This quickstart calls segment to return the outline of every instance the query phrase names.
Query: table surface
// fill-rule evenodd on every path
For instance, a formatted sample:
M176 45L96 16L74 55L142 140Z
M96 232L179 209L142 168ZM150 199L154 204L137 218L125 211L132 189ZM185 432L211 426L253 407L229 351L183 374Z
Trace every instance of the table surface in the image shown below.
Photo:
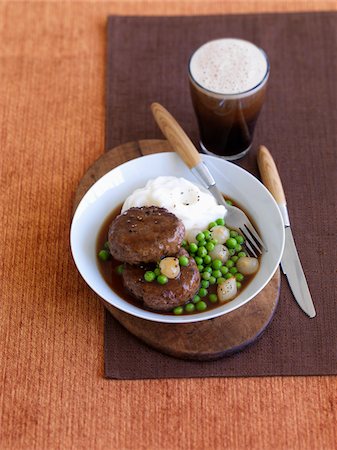
M104 147L104 106L106 39L106 18L108 14L152 15L200 14L275 11L337 10L335 1L160 1L79 2L0 2L0 58L1 236L1 298L0 321L0 448L5 449L111 448L116 449L221 449L333 449L337 445L336 422L336 377L296 377L115 381L103 379L103 308L97 297L88 289L77 273L70 255L68 238L73 196L79 180L91 163L100 156Z

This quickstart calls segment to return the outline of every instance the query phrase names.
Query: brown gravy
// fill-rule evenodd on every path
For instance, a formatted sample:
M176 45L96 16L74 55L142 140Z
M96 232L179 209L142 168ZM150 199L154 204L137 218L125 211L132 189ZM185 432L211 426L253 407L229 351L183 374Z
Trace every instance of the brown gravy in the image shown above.
M98 266L103 277L114 292L124 300L136 306L148 311L154 312L158 314L173 315L173 312L160 312L151 310L145 306L142 302L131 295L123 285L122 277L117 272L117 267L122 263L111 257L108 261L103 261L97 256ZM102 248L103 249L107 239L109 227L111 223L121 212L122 205L118 205L107 217L104 221L98 233L96 244L96 256ZM201 299L207 303L207 311L216 308L224 304L214 303L210 302L207 295L207 297ZM245 279L242 283L241 292L245 289L255 275L245 276ZM211 285L207 288L208 294L217 293L217 284ZM184 312L183 315L190 315L197 314L200 312L195 310L194 312L190 313ZM240 206L231 199L233 204L243 210Z

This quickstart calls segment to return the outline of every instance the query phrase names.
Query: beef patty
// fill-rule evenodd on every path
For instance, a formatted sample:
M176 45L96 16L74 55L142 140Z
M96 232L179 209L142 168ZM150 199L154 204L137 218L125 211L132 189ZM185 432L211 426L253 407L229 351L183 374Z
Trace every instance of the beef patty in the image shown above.
M164 208L151 206L149 207L137 207L129 209L115 219L110 226L108 234L108 241L111 254L115 259L132 264L154 262L158 261L161 257L177 254L181 245L185 232L184 224L173 214L169 212Z
M176 256L178 257L184 255L189 257L189 264L185 267L181 267L180 276L175 279L171 279L163 286L156 281L150 282L146 282L144 277L145 272L151 267L141 266L133 266L126 263L123 273L123 278L124 286L137 298L143 301L145 306L156 311L169 311L176 307L184 304L195 295L199 288L200 280L200 275L194 259L183 249L180 250Z

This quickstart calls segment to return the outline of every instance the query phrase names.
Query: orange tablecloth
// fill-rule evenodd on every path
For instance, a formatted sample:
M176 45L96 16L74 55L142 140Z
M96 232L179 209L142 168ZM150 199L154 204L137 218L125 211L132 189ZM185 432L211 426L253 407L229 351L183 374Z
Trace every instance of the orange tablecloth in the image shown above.
M89 165L102 153L104 145L104 102L106 38L105 30L107 14L185 14L336 9L336 2L324 1L200 1L163 2L157 1L67 3L63 2L1 2L0 7L0 59L1 239L0 378L0 448L33 448L196 449L251 449L336 448L336 377L168 380L152 381L108 381L103 378L103 309L97 297L88 289L75 270L69 251L68 237L73 195L79 180Z

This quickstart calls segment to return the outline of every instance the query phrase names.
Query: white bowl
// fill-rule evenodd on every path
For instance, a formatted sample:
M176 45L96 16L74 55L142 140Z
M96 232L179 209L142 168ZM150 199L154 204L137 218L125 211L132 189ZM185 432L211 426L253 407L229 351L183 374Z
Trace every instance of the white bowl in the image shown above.
M230 312L240 307L256 296L263 289L273 276L280 262L284 246L284 224L277 205L270 193L256 178L243 169L229 162L212 156L201 155L213 175L219 188L224 194L238 202L246 211L257 225L269 250L261 256L260 270L246 288L232 301L214 309L197 314L178 316L161 314L145 310L129 303L117 295L106 282L100 272L96 255L96 239L102 224L106 218L117 205L123 203L127 196L137 188L144 186L149 179L159 176L174 176L183 177L194 182L198 181L175 153L158 153L132 160L112 170L96 182L85 195L79 204L72 221L70 236L71 249L75 263L80 273L88 285L102 298L107 302L125 312L138 317L152 321L171 323L182 323L195 322L210 319Z

